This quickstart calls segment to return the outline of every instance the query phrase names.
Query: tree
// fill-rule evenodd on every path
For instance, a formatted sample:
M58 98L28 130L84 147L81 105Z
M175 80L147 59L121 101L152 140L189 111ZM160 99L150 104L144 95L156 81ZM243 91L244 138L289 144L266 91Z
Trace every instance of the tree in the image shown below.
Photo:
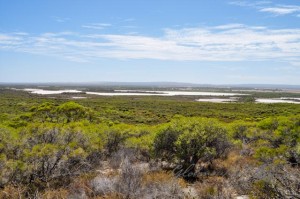
M54 104L49 102L46 102L36 107L32 107L31 110L38 119L44 121L52 121L54 119L55 113L54 115L55 106Z
M155 138L154 143L154 148L155 156L158 157L168 160L172 160L174 157L176 153L176 148L175 143L181 133L182 132L178 129L174 128L171 126L167 126L167 127L158 132L158 133Z
M115 152L117 152L120 148L122 144L123 144L127 137L126 133L125 133L118 129L114 129L105 133L106 135L106 142L105 147L107 150L108 155L110 155Z
M56 110L58 114L58 116L63 116L62 119L67 123L80 120L81 119L91 119L91 117L90 110L87 108L81 105L71 101L60 105L61 106L58 106Z
M157 153L161 153L157 156L168 156L180 162L181 166L177 167L175 172L179 175L188 179L196 178L195 167L199 160L207 162L211 162L215 158L219 158L226 154L227 150L230 145L227 138L227 132L225 128L220 125L218 121L210 119L196 118L178 118L180 119L173 120L166 129L157 134L154 144L154 148Z
M70 125L62 127L60 125L49 123L44 123L42 124L32 125L22 129L10 136L12 133L6 132L6 130L0 128L0 169L4 172L0 174L0 186L8 184L22 184L30 187L30 191L41 190L56 186L60 186L65 183L70 181L71 178L82 173L91 170L95 165L92 163L95 162L91 156L95 152L99 151L99 148L93 148L98 140L91 139L79 129L72 129ZM1 139L5 136L6 139Z

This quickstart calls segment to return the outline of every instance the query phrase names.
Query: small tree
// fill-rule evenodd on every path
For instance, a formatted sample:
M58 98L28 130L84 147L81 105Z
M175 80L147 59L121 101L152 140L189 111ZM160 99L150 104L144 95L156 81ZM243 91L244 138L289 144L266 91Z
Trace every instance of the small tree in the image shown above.
M155 138L154 143L154 149L155 155L156 157L160 157L167 160L172 160L174 157L176 153L176 147L175 143L181 133L182 132L177 129L171 127L171 126L167 126L169 127L163 129L159 132Z
M105 147L107 151L108 155L112 155L113 153L118 151L126 139L127 138L126 133L125 133L118 129L114 129L116 130L113 130L106 132L106 142Z
M72 177L88 171L94 166L92 160L89 155L98 150L90 146L94 145L94 140L89 139L84 133L79 130L75 130L69 127L61 127L57 125L47 123L43 123L43 125L35 125L29 126L13 133L0 129L0 186L4 186L10 184L22 184L31 189L27 190L32 193L37 190L40 191L46 188L60 186L67 182L69 182Z
M230 145L227 138L227 132L225 128L220 125L218 121L210 119L188 118L178 118L180 119L173 120L166 129L158 133L154 143L154 149L158 157L168 157L168 160L176 160L180 162L181 166L176 168L175 171L178 175L189 179L195 178L195 166L199 160L211 162L214 158L218 158L226 154L227 150Z
M192 125L183 132L178 138L175 144L177 151L176 156L182 161L183 165L184 173L185 171L184 177L190 178L195 178L195 166L199 160L211 162L213 159L218 158L225 154L229 146L229 142L227 140L227 132L217 121L211 120L200 120L192 123Z
M73 121L77 121L81 119L88 118L86 119L90 118L89 115L89 109L81 105L74 102L69 102L62 104L56 108L58 109L56 110L59 115L63 115L63 119L68 123Z
M55 110L55 106L54 104L49 102L46 102L39 105L40 106L32 107L31 110L38 119L38 120L45 121L50 121L52 122L55 116L54 112Z

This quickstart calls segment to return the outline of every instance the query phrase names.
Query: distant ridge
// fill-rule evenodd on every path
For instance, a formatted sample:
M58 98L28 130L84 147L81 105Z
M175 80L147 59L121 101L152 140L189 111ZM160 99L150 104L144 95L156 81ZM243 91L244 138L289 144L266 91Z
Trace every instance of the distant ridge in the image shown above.
M0 82L0 85L4 85L5 86L9 85L28 86L32 85L33 86L121 86L144 87L193 87L216 88L231 88L240 89L244 88L249 89L292 89L290 90L300 89L300 85L296 85L274 84L201 84L195 83L173 82L47 82L26 83L18 82L14 83L4 82Z

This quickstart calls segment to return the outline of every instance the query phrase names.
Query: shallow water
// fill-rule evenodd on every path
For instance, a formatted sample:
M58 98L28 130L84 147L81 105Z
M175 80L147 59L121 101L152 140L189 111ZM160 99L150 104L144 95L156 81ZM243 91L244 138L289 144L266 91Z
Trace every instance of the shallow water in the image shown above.
M108 93L102 92L87 92L85 93L90 95L111 96L230 96L245 95L247 94L233 93L228 93L208 92L199 92L179 91L150 91L130 90L115 90L115 92ZM50 94L74 93L79 93L83 91L75 90L59 90L55 91L53 90L35 89L27 88L22 90L35 94L47 95Z
M300 102L300 98L288 97L282 97L279 99L290 100L299 100Z
M256 99L256 102L259 103L287 103L300 104L300 102L295 101L291 100L286 100L283 98L275 99L276 98L272 99ZM289 99L291 99L290 97Z
M180 96L178 95L185 96L232 96L243 95L247 95L249 94L233 93L229 93L211 92L202 92L184 91L147 91L129 90L114 90L119 94L133 94L138 95L142 94L147 95L152 95L171 96Z
M72 97L72 99L86 99L88 97Z
M195 101L202 102L207 102L218 103L222 103L235 102L238 100L236 99L223 99L215 98L213 99L198 99Z
M282 97L284 98L278 98L258 99L255 100L256 103L266 103L270 104L275 103L287 103L300 104L300 102L294 100L299 100L299 98L286 98ZM195 101L202 102L207 102L218 103L222 103L237 102L237 98L222 99L218 98L213 98L211 99L198 99Z
M195 101L201 102L224 103L233 102L237 102L237 97L232 96L237 96L248 95L248 94L234 93L230 93L208 92L203 92L181 91L150 91L144 90L146 91L138 90L114 90L114 92L106 93L108 92L86 92L87 95L111 96L225 96L231 98L224 98L198 99ZM28 88L24 89L20 89L34 94L49 95L67 93L79 93L84 92L79 90L53 90L37 89ZM262 98L256 99L256 103L287 103L300 104L300 98L295 98L284 97L280 98L265 98L267 99ZM83 99L87 97L80 97L74 96L73 99ZM18 88L14 90L19 90Z
M36 89L22 89L25 91L29 92L33 94L39 94L44 95L55 94L70 93L80 93L83 91L73 90L52 90Z
M243 95L245 94L235 93L227 93L207 92L198 92L178 91L135 91L119 90L115 90L115 92L114 93L110 93L92 92L86 92L86 94L96 95L105 96L234 96Z

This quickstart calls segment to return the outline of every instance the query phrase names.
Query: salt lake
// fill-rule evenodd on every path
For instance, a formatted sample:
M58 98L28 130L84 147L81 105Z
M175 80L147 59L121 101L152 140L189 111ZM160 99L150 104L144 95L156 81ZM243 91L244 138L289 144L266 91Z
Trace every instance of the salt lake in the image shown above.
M21 90L29 92L33 94L48 95L68 93L84 93L88 95L111 96L197 96L226 97L231 97L229 98L219 98L199 99L195 101L201 102L224 103L233 102L237 102L238 98L233 96L241 96L249 94L233 93L211 92L205 92L183 91L165 91L131 90L115 90L112 92L86 92L78 90L50 90L40 89L27 88L23 89L14 89L17 90ZM255 103L287 103L300 104L300 98L291 98L284 97L280 98L260 98L256 99ZM83 99L87 97L77 97L73 97L73 99Z
M300 104L300 102L296 101L293 100L289 98L289 100L288 100L285 98L278 98L280 99L273 98L275 99L256 99L256 102L259 103L287 103Z
M114 90L114 92L84 92L89 95L111 96L234 96L245 95L247 94L235 93L229 93L209 92L200 92L180 91L151 91L131 90ZM52 94L73 93L80 93L84 91L74 90L53 90L35 89L27 88L22 90L35 94L48 95Z

